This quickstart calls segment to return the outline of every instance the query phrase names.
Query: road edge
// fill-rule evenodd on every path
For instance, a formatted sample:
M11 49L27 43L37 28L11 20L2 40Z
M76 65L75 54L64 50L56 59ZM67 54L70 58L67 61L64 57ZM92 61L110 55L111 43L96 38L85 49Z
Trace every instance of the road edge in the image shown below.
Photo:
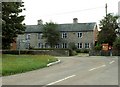
M57 64L61 62L59 59L58 61L47 64L47 67Z

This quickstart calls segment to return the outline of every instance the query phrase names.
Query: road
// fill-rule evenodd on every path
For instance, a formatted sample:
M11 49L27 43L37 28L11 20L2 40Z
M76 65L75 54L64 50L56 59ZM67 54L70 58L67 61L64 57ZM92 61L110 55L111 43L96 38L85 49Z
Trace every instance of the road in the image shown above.
M118 58L116 57L99 57L101 56L95 57L81 57L76 56L72 57L56 57L61 60L61 63L45 68L33 71L27 72L28 73L19 74L8 76L2 77L2 84L5 85L47 85L45 86L52 85L118 85Z

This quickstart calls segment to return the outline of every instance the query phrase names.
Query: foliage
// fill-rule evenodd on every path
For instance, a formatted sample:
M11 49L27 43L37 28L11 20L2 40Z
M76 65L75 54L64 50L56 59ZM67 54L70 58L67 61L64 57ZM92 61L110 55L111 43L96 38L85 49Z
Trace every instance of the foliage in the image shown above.
M48 63L52 62L57 61L57 59L51 56L43 55L18 55L20 56L16 55L4 55L6 54L2 55L2 74L3 76L8 75L16 74L17 73L21 73L37 69L41 68L46 67Z
M25 27L24 25L26 24L22 24L23 20L24 20L24 16L20 15L20 13L24 10L26 10L22 7L24 7L23 2L2 2L2 48L5 49L9 49L10 47L10 42L11 44L14 40L15 42L15 36L16 38L18 34L20 34L24 33Z
M52 22L48 23L46 21L46 23L43 28L43 38L44 36L46 38L46 42L52 47L50 48L54 48L54 47L60 40L60 33L57 29L58 25Z
M117 21L118 17L119 16L114 16L111 14L107 14L106 18L105 16L104 19L103 18L100 22L100 27L101 31L99 32L98 39L98 43L102 44L103 43L107 43L112 46L114 41L115 41L116 35L115 29L119 28L118 27Z
M77 55L77 52L74 50L70 49L69 52L69 56L73 56Z
M94 50L101 50L102 49L102 45L101 45L97 43L97 44L94 48Z
M79 53L89 53L89 49L83 49L85 48L81 49L76 49L76 52Z
M70 42L72 43L69 43L69 49L76 50L77 48L74 42Z
M71 50L68 48L34 48L31 50Z
M114 43L113 42L113 47L118 50L120 50L120 37L117 37Z

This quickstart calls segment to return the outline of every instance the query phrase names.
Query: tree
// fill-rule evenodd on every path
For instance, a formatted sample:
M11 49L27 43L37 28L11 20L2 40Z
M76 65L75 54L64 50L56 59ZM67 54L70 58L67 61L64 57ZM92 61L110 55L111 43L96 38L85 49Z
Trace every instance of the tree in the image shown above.
M24 16L20 15L19 13L20 13L24 10L26 10L22 7L24 7L23 2L2 2L2 48L5 49L9 49L10 47L10 45L14 40L15 42L14 38L17 37L18 34L20 34L24 33L25 28L25 24L22 24L23 20L24 20Z
M70 42L69 45L69 49L74 50L78 49L77 48L74 42Z
M43 31L43 37L47 38L46 39L46 41L51 47L52 49L60 40L60 32L58 30L58 25L52 22L48 23L46 21L46 24L44 24Z
M120 51L120 37L117 37L113 45L115 49L116 49Z
M100 22L100 27L101 31L99 32L98 39L98 43L102 44L103 43L107 43L112 46L114 41L115 41L116 37L116 34L115 29L119 28L118 27L117 21L118 17L119 16L114 16L111 14L107 14L106 18L105 16L104 19L103 18Z

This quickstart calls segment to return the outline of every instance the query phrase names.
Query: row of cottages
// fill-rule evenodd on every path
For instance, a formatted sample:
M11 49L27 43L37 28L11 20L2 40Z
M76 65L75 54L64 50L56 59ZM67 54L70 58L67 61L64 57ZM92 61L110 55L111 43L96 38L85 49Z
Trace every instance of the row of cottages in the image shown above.
M96 23L95 22L87 23L78 23L78 19L76 18L74 18L73 21L73 23L62 24L58 24L58 30L60 31L61 35L61 41L57 44L56 44L55 48L67 48L69 47L69 43L75 43L76 47L79 49L80 49L84 48L89 49L93 47L97 40L98 28ZM29 49L29 47L38 48L50 48L49 44L46 43L44 38L42 37L43 33L42 31L43 27L42 21L40 19L38 22L38 25L27 25L26 27L25 34L23 35L18 35L17 42L17 49Z

